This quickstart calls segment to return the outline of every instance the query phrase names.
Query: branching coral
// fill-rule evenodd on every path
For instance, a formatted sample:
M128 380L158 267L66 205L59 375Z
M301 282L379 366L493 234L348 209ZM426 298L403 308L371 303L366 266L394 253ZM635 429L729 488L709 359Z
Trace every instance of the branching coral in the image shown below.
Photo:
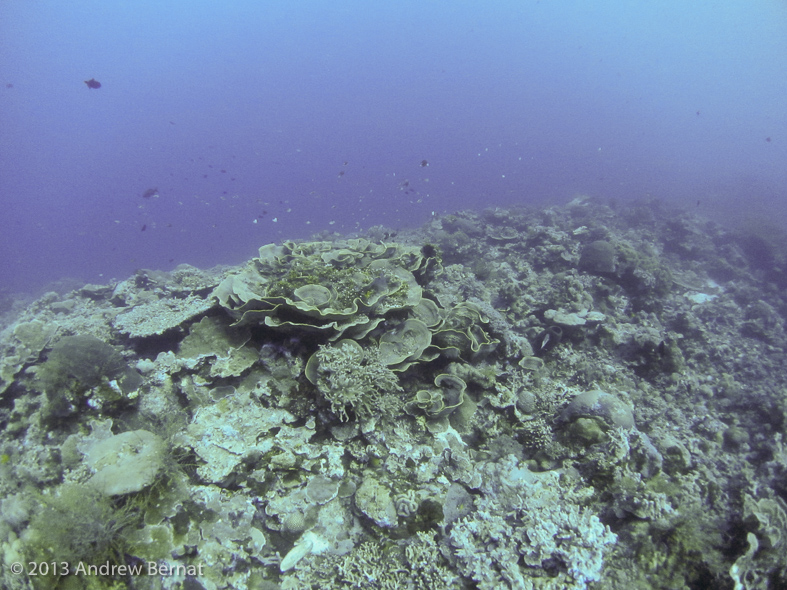
M608 545L615 543L616 537L571 491L561 488L557 472L532 473L511 455L500 462L484 465L482 496L478 501L477 511L457 521L449 533L449 542L456 559L456 565L463 574L476 581L481 590L501 588L534 588L534 579L539 578L538 588L580 589L600 579L604 555Z
M357 342L345 339L333 345L323 345L310 359L306 368L306 376L317 388L331 405L331 409L344 421L349 421L348 406L358 419L364 419L380 415L384 412L401 406L401 401L397 394L402 391L396 374L380 362L378 352L374 349L363 350Z

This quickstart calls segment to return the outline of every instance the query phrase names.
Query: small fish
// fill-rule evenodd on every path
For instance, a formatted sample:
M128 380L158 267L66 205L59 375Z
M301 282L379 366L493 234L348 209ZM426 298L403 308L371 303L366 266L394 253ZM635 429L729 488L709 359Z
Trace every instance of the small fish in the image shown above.
M143 198L148 199L154 196L158 196L158 189L156 188L150 188L146 190L145 190L142 195Z
M429 165L428 161L424 159L424 160L421 161L420 165L421 167L425 167L429 166Z
M563 331L559 326L549 326L538 335L535 342L537 349L535 353L537 356L547 352L553 349L562 341Z
M102 84L93 78L89 80L83 82L88 86L89 89L97 89L101 88Z
M142 232L146 231L147 227L147 225L145 224L143 224L140 231L142 231Z
M547 332L542 341L541 340L540 350L544 350L549 344L552 339L552 334L548 332Z

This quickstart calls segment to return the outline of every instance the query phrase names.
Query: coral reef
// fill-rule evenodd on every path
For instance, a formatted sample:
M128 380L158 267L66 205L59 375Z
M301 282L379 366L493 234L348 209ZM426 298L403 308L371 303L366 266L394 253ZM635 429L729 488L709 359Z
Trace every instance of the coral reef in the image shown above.
M0 339L0 544L4 565L0 580L3 588L300 589L304 588L557 589L772 589L787 585L787 447L782 440L787 417L783 363L786 348L784 276L751 257L762 251L751 233L737 234L651 201L614 207L580 196L566 205L542 210L500 209L437 216L423 228L397 231L373 227L364 235L265 245L245 266L202 270L183 265L168 273L148 269L107 285L60 285L34 301L4 301ZM103 573L51 570L43 576L13 575L11 565L31 561L108 566ZM139 576L121 567L155 567L167 574Z

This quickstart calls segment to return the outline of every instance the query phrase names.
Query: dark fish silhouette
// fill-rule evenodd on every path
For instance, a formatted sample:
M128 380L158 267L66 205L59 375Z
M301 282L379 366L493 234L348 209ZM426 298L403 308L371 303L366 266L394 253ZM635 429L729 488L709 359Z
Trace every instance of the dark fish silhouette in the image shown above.
M154 195L158 195L158 189L156 188L149 188L143 192L142 197L146 199L153 197Z
M88 87L90 89L96 89L101 88L101 83L96 80L92 77L91 79L84 82Z

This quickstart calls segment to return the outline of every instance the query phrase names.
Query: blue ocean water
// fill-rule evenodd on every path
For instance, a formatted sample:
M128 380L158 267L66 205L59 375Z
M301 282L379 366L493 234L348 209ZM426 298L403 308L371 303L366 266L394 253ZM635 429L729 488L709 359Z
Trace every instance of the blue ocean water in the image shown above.
M753 215L787 224L787 108L787 2L769 0L627 2L566 0L434 1L255 1L5 0L0 6L0 290L34 290L64 276L97 283L124 277L138 268L168 269L178 264L234 264L250 258L263 243L307 237L319 231L353 232L379 223L393 228L420 226L433 216L466 208L563 203L578 193L622 200L652 196L686 205L728 224ZM83 81L98 80L102 88L90 89Z

